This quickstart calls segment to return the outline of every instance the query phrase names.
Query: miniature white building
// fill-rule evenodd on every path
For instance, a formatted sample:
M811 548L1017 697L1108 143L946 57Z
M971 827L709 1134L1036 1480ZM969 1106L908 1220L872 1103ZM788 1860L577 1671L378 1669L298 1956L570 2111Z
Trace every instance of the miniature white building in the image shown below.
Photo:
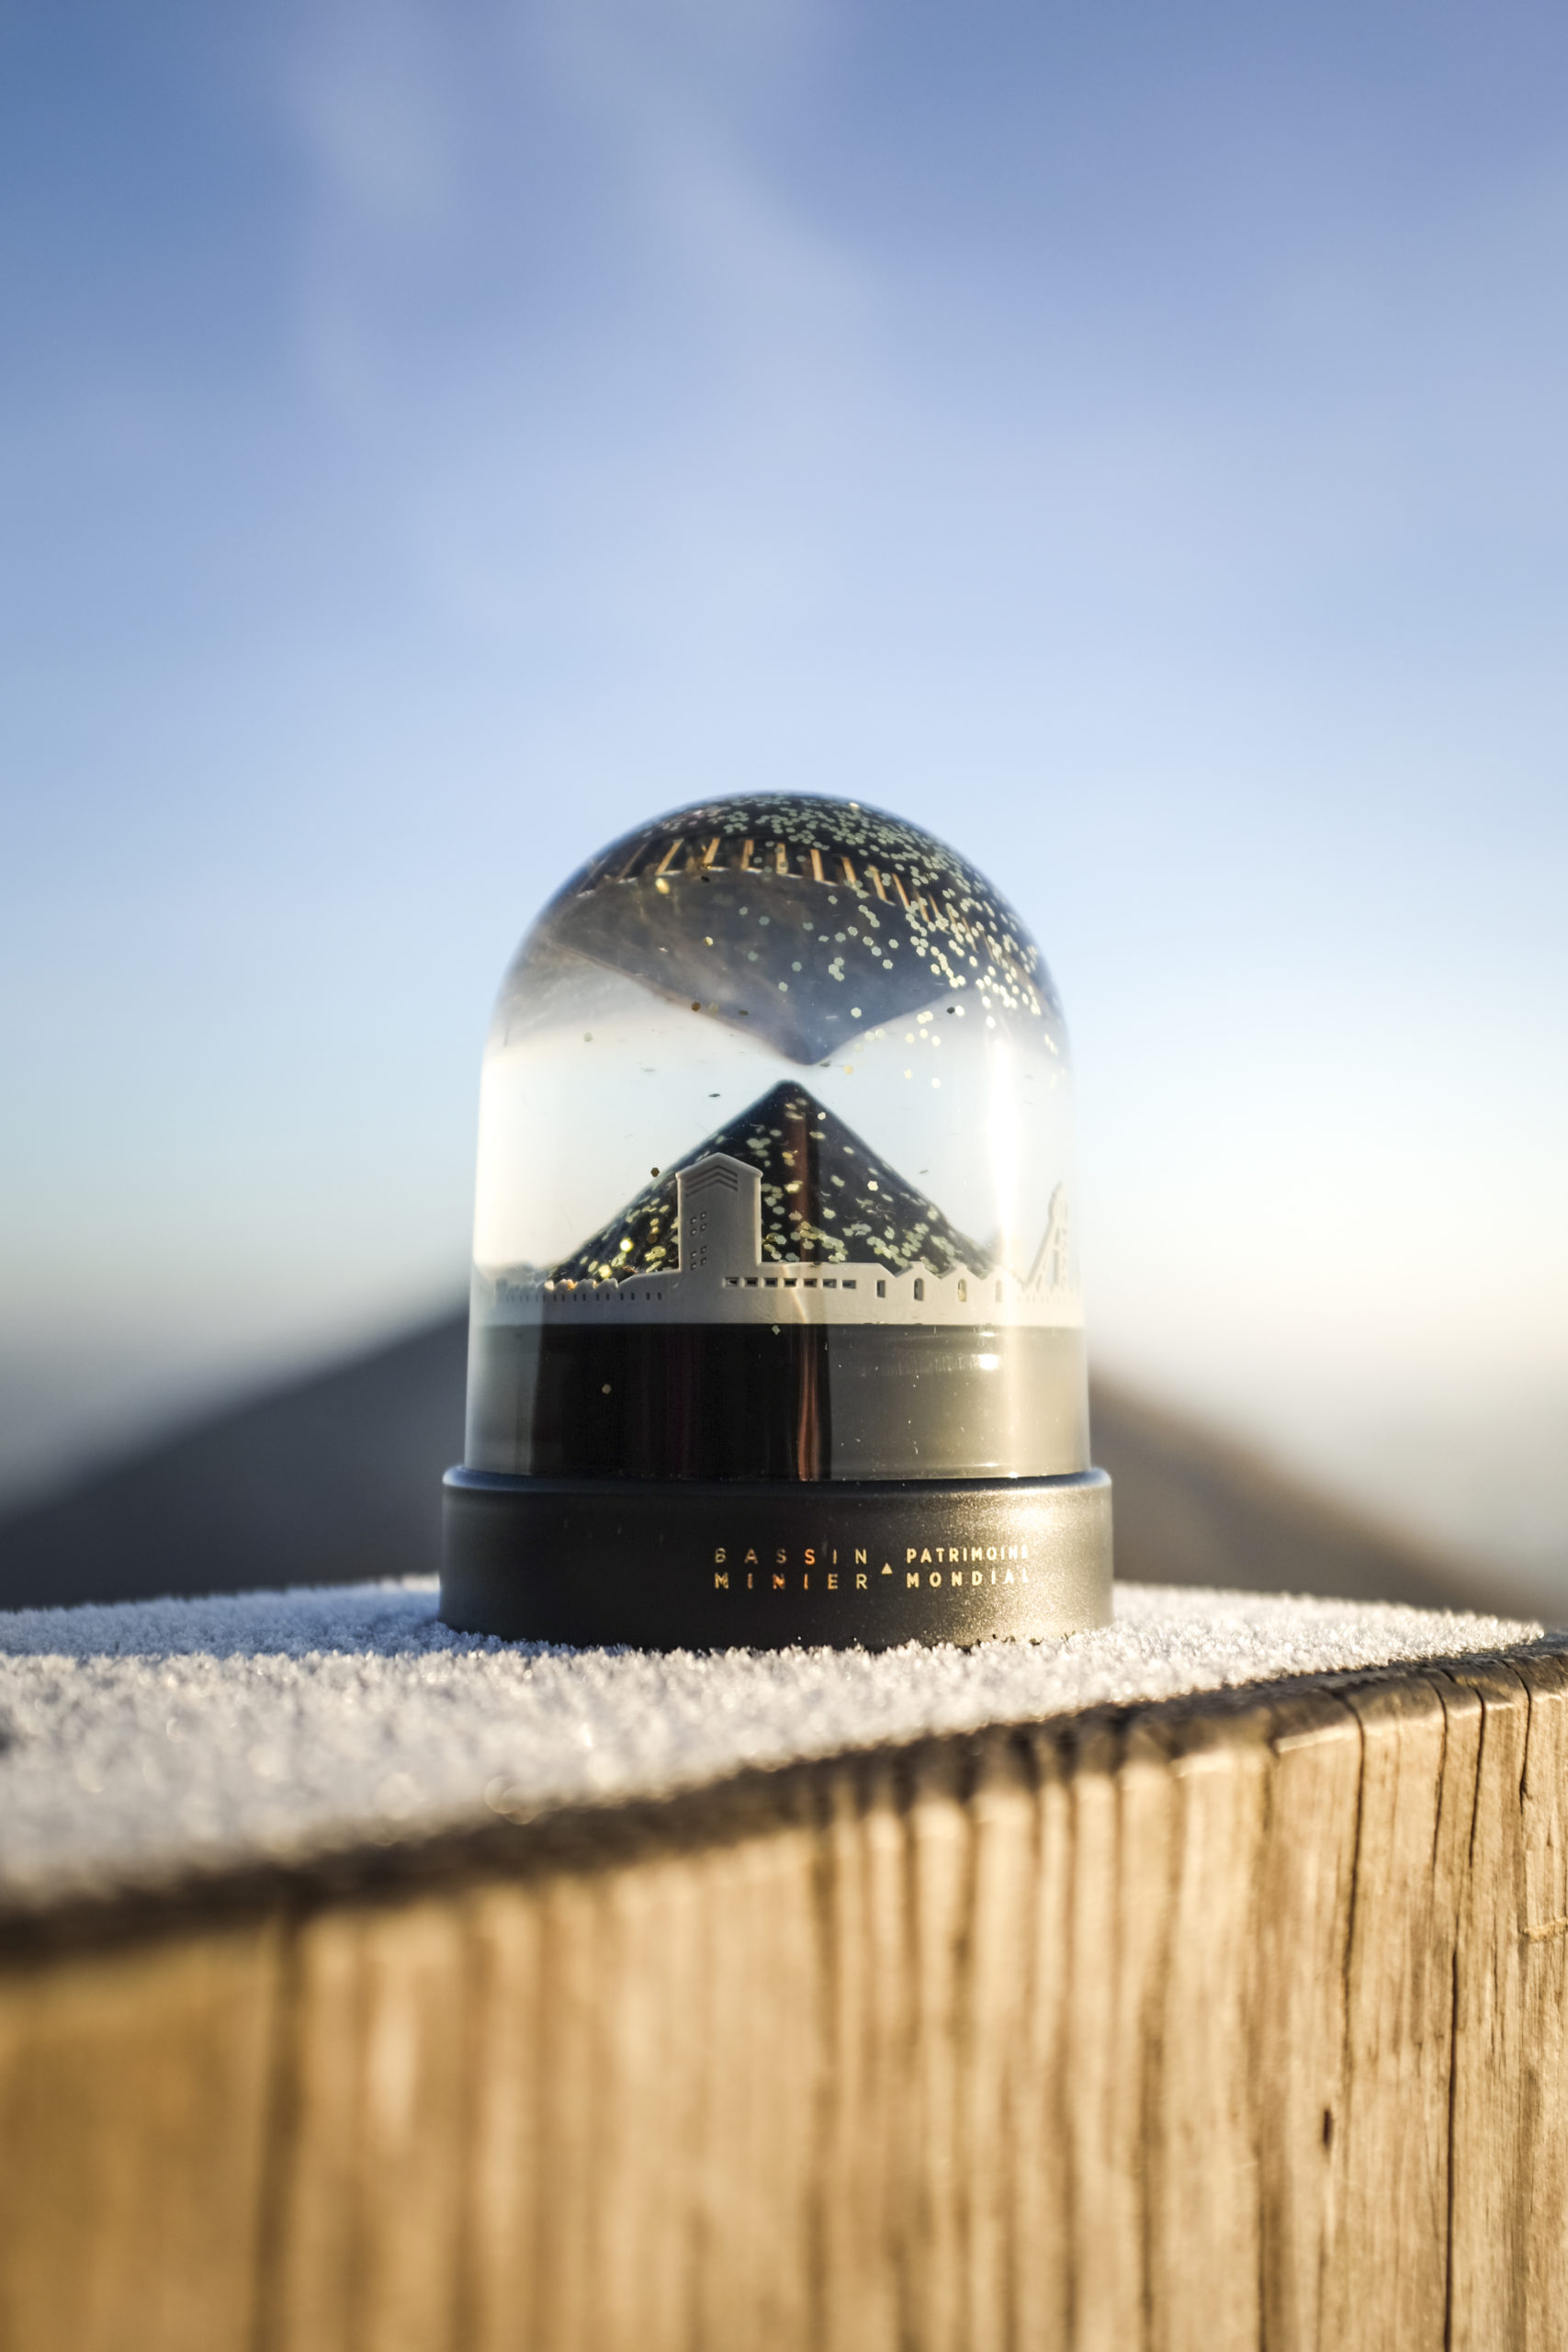
M1044 1237L1027 1278L999 1268L980 1275L965 1269L941 1276L920 1267L902 1272L876 1261L785 1262L762 1258L760 1171L726 1154L711 1154L677 1176L679 1270L581 1282L477 1272L486 1310L496 1322L567 1321L584 1312L613 1312L651 1322L872 1323L967 1326L1010 1324L1077 1327L1082 1321L1081 1301L1069 1278L1065 1188L1054 1193Z

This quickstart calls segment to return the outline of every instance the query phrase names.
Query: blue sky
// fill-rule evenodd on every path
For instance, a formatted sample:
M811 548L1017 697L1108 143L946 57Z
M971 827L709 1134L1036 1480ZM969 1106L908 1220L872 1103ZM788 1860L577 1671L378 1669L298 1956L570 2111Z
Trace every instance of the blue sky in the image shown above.
M0 985L5 1011L0 1473L16 1488L208 1397L418 1315L458 1288L469 1219L477 1056L499 970L541 899L584 854L652 810L711 790L796 786L876 800L946 834L1006 888L1039 933L1065 996L1079 1070L1090 1331L1102 1362L1441 1532L1568 1566L1563 876L1568 740L1568 17L1548 6L1097 8L750 5L364 6L10 7L0 18Z

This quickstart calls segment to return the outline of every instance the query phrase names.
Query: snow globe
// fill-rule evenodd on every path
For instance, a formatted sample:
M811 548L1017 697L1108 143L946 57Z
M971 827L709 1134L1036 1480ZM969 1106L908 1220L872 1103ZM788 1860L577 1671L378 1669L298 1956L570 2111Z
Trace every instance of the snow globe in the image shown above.
M1110 1619L1111 1482L1091 1465L1073 1195L1071 1082L1062 1013L1041 953L1004 898L958 855L916 827L852 801L764 795L707 801L645 825L587 863L546 906L504 977L482 1072L465 1460L446 1480L442 1617L457 1629L573 1645L714 1647L1056 1636Z

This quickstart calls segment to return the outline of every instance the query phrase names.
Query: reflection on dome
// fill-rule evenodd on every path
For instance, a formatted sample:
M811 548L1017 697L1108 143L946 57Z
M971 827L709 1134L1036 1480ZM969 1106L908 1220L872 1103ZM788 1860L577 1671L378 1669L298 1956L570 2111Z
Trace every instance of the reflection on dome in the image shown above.
M557 900L555 941L726 1023L746 1023L783 1057L807 1065L830 1055L859 1032L919 1009L942 989L981 991L1008 1012L1041 1015L1050 993L1039 952L990 886L948 850L904 822L847 804L777 797L705 804L630 836L591 863Z

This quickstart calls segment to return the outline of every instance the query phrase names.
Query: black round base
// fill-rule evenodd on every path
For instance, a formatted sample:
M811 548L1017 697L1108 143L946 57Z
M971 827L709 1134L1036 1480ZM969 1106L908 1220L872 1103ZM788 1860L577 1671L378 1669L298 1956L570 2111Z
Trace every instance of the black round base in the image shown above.
M973 1644L986 1639L1053 1637L1110 1623L1111 1574L1111 1487L1103 1471L1035 1479L956 1483L592 1481L510 1476L456 1468L446 1476L441 1618L457 1630L569 1645L695 1649L825 1645L884 1648L907 1642Z

